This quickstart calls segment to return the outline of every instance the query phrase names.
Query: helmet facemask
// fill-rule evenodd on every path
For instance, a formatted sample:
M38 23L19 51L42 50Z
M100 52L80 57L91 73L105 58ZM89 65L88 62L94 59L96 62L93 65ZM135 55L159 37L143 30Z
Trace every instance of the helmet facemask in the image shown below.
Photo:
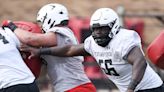
M108 25L111 29L110 33L109 34L108 36L112 39L116 33L115 34L113 30L114 30L114 25L115 25L117 19L114 20L115 20L109 23ZM113 30L112 30L113 29Z
M104 26L100 27L93 27L92 30L92 36L95 42L99 45L103 47L107 46L111 39L109 36L111 29L109 26Z

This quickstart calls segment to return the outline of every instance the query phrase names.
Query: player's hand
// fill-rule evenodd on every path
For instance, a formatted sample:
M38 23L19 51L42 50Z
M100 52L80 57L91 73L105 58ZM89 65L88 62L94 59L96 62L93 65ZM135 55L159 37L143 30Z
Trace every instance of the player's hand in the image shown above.
M14 31L17 27L14 23L9 20L4 20L2 23L2 28L7 27L12 31L14 32Z
M23 43L20 47L20 51L25 52L29 52L30 54L31 55L27 58L30 59L34 57L38 57L39 55L40 49L35 48L24 44Z

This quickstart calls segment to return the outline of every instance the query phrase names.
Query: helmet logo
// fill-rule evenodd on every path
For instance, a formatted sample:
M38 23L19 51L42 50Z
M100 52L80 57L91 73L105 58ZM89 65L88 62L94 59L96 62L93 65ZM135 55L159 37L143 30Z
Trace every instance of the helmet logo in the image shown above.
M48 24L52 23L51 22L51 19L49 19Z
M47 12L45 16L43 16L43 24L44 22L47 17Z
M55 20L50 26L51 29L54 25L55 22Z
M57 6L51 5L52 6L52 10Z

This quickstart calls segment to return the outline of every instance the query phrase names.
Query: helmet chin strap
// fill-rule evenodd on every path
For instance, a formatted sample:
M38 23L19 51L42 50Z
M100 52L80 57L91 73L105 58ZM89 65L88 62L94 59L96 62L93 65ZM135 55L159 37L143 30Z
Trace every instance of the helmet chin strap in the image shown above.
M115 35L111 32L110 32L108 36L101 38L94 38L95 41L99 46L106 47L116 34L119 32L121 27L119 27L115 34Z
M114 35L111 31L108 36L110 36L108 37L112 39Z

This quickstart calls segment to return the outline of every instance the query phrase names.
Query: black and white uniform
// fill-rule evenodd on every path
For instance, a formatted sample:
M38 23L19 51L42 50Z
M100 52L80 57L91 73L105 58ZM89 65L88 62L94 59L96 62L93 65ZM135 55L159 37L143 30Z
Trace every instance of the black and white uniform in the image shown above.
M120 29L120 30L110 42L106 47L102 47L96 44L92 36L89 37L85 40L84 45L85 50L93 56L96 60L102 69L106 74L110 80L114 82L121 92L125 92L127 89L132 77L132 65L128 63L126 59L124 58L133 47L137 46L141 48L142 51L141 42L141 40L139 36L135 31L131 30L124 29ZM135 91L139 90L155 88L161 86L163 82L162 81L155 71L151 68L149 64L148 64L143 78L136 88Z

